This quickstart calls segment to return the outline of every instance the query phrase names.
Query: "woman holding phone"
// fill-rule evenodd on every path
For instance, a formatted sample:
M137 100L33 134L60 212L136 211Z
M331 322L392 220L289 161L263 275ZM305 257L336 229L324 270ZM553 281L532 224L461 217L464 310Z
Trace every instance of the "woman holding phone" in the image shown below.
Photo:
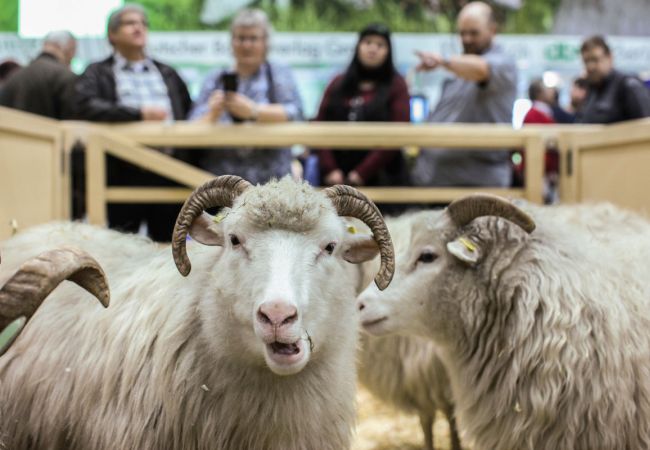
M234 71L219 70L209 76L204 83L199 96L190 114L190 120L201 120L213 123L234 123L250 121L267 123L303 120L302 105L295 81L288 67L267 60L268 42L271 31L271 26L265 13L257 9L241 10L231 24L231 46L235 62ZM233 174L241 176L254 184L266 182L273 177L281 177L290 173L292 157L290 149L261 150L249 148L199 152L198 165L216 175Z

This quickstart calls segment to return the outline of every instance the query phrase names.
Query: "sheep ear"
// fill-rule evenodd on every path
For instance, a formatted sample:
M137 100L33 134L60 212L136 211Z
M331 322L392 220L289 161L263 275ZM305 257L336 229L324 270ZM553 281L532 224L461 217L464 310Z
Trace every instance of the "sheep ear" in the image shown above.
M447 249L454 257L467 264L473 266L477 263L481 255L481 248L476 243L465 236L461 236L455 240L447 243Z
M374 259L379 253L379 247L376 241L371 234L354 234L349 231L343 244L343 258L350 263L359 264Z
M224 244L223 226L221 222L220 215L212 216L209 214L204 212L195 219L190 227L189 232L192 239L202 244L210 246L223 246Z

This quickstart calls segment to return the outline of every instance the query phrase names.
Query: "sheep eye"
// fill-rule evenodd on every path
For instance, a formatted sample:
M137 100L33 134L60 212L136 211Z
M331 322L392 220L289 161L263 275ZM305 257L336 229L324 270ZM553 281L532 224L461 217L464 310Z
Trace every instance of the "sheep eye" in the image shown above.
M417 261L419 262L426 263L431 263L436 260L438 256L434 253L430 251L423 251L419 256Z
M325 246L324 251L328 253L330 255L332 254L336 246L336 245L333 241Z
M233 247L240 245L240 241L238 237L236 235L232 235L231 233L230 237L230 241Z

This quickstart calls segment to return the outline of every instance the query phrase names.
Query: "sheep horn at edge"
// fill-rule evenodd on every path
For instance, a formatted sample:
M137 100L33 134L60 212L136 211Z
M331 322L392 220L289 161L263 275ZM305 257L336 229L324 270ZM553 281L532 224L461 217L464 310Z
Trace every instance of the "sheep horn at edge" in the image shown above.
M380 290L384 290L390 283L394 274L395 267L393 246L391 238L382 216L376 205L363 194L355 188L345 185L337 185L324 189L324 192L334 205L339 215L344 216L354 217L361 220L369 226L379 247L380 253L381 265L378 273L375 278L375 282Z
M217 207L231 207L238 196L251 186L249 182L237 176L231 175L224 175L213 179L196 188L184 204L176 220L171 243L174 261L179 271L183 276L187 276L191 270L191 264L186 249L186 237L193 222L206 208Z
M531 233L536 227L534 220L526 213L510 202L500 197L489 194L475 194L456 200L447 207L447 212L455 224L459 227L466 225L476 218L483 216L495 216L503 218L519 226L528 233Z
M110 299L110 293L105 273L95 259L85 252L74 248L62 248L43 253L25 262L0 290L0 331L19 317L25 317L28 321L43 301L62 281L67 279L74 282L88 291L96 297L104 307L108 307ZM0 356L10 345L13 339L0 350Z

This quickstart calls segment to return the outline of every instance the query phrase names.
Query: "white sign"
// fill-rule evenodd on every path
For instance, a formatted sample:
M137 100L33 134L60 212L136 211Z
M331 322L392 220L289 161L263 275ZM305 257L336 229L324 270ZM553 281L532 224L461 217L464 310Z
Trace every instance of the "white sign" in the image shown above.
M350 60L357 37L357 33L277 33L272 37L270 59L291 65L300 88L307 115L312 116L315 112L325 85L338 72L344 69ZM497 39L516 60L519 71L519 97L526 97L528 84L534 78L542 77L545 72L552 71L560 89L566 91L572 79L581 73L582 67L579 52L581 37L561 36L502 35ZM232 65L229 32L151 32L149 50L151 55L178 68L190 87L193 95L197 93L202 79L209 71ZM460 52L459 39L453 35L394 33L393 38L393 55L398 70L407 76L412 93L424 94L435 102L444 73L439 71L428 74L414 74L412 69L417 61L414 50L436 51L448 56ZM634 73L650 71L650 39L637 37L612 37L610 40L617 68ZM25 64L39 52L40 42L35 39L21 39L12 34L0 34L0 60L11 58ZM81 38L73 68L79 72L90 62L106 58L110 53L110 47L104 38Z
M123 0L91 0L83 2L76 0L20 0L19 34L24 37L42 37L50 31L59 30L67 30L78 36L103 36L106 31L106 19L112 11L122 5Z

